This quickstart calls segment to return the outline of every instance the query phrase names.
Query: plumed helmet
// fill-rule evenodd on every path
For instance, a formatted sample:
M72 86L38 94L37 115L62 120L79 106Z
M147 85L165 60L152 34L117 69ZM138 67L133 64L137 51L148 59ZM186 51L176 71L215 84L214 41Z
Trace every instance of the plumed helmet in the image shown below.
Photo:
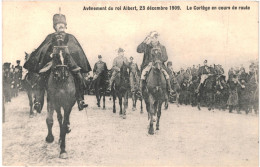
M64 15L59 12L59 13L60 14L55 14L53 17L53 26L55 29L56 24L62 23L66 25L65 26L67 25L66 19L65 15ZM59 11L61 10L59 7Z

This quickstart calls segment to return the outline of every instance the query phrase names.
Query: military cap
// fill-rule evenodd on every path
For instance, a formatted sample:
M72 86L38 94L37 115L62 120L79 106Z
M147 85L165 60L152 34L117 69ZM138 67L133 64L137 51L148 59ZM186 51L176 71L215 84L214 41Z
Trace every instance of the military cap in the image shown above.
M4 63L3 65L4 69L9 69L11 64L12 63Z
M172 63L173 62L169 61L167 62L167 66L170 65L172 65Z
M100 55L98 55L98 58L102 58L102 56Z
M126 51L124 49L120 48L118 49L118 53Z

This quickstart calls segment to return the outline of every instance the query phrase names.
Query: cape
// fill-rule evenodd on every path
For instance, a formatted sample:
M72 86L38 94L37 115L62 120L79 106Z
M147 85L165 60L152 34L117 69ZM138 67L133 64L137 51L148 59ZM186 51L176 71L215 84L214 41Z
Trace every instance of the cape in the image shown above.
M53 46L54 48L56 42L55 39L55 33L51 33L53 34L49 34L46 38L36 50L31 53L29 58L28 59L25 63L23 67L29 71L38 73L47 63L51 61L50 53L51 54L52 54ZM81 46L77 40L73 35L66 33L65 34L64 44L67 45L71 56L77 65L81 68L81 72L83 73L87 73L92 70L88 60Z

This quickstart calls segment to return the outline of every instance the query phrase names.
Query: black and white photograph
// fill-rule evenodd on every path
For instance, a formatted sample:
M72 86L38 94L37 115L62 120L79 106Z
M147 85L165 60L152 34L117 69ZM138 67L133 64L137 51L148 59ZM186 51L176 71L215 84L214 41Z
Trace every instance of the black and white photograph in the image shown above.
M259 1L71 1L31 1L3 0L2 5L2 166L132 166L220 167L252 167L259 166L259 12Z

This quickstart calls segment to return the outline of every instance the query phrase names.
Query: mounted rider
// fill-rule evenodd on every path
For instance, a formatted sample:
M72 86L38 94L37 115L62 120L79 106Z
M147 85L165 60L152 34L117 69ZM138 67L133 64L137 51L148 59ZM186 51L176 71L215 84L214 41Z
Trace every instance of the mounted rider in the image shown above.
M91 69L87 58L81 46L77 40L74 36L65 32L67 25L66 19L65 15L59 13L53 16L53 27L56 32L49 34L39 47L34 51L33 51L28 59L24 64L24 68L32 72L40 73L39 83L44 83L43 85L39 85L43 91L46 84L45 76L50 74L50 69L53 65L52 64L52 59L53 55L57 54L61 54L64 58L65 62L67 61L68 66L73 75L75 80L76 94L75 94L78 104L79 111L88 106L84 102L84 80L81 73L88 73Z
M173 90L172 90L170 82L170 78L166 70L166 68L164 64L168 59L168 57L165 46L161 45L159 41L158 40L158 36L159 36L158 32L154 31L153 30L137 48L137 52L140 53L144 53L143 61L141 67L142 74L141 75L140 89L138 93L141 97L142 95L142 91L145 85L146 76L147 76L153 65L154 60L160 60L162 63L163 64L161 70L166 79L167 83L168 91L172 94L173 94Z
M131 92L134 92L136 87L136 83L137 85L140 81L140 71L137 64L134 62L134 58L132 57L130 57L129 70L130 76L130 80Z
M204 83L207 78L215 73L213 68L208 66L207 64L207 60L204 60L204 66L201 66L198 71L198 75L200 80L200 84L199 84L197 89L196 92L198 92L202 83L203 85Z
M121 48L119 48L118 51L118 55L115 59L114 57L113 63L113 67L112 68L113 72L109 82L108 90L106 91L111 92L112 84L116 77L119 73L122 66L124 64L128 66L129 66L129 63L127 57L124 56L124 52L125 50Z
M98 62L95 63L93 70L93 81L97 79L97 78L103 71L107 72L108 68L107 70L107 66L106 63L102 61L102 56L100 55L98 55Z

